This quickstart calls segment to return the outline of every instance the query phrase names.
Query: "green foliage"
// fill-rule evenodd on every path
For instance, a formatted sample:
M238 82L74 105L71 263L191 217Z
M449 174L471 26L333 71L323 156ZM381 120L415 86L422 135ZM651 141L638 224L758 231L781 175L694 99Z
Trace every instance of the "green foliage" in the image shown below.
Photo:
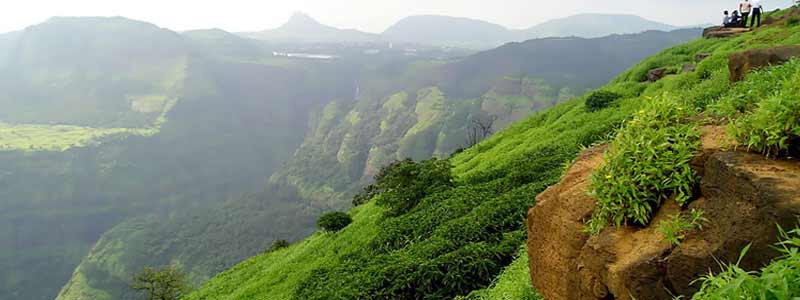
M796 17L790 17L785 21L786 26L791 27L795 26L800 25L800 18Z
M748 148L769 155L787 155L800 152L800 71L800 60L795 59L783 66L768 69L761 72L758 77L772 77L770 89L763 88L751 90L766 90L761 94L765 97L754 103L746 103L737 107L744 115L733 121L730 128L739 142ZM757 84L748 80L744 85L752 85Z
M352 218L346 213L342 212L330 212L323 215L319 218L317 222L317 226L325 231L330 232L337 232L343 229L348 226L352 222Z
M395 162L382 168L376 178L375 187L382 192L377 201L378 205L389 208L391 216L402 214L412 209L425 197L453 186L450 161L433 158L422 162L415 162L408 159Z
M797 299L800 295L800 229L796 229L788 233L782 233L784 240L775 247L783 253L783 257L777 259L757 272L749 272L739 267L738 263L725 266L725 270L718 274L712 274L705 276L698 280L700 284L700 291L694 295L691 299L702 300L751 299L756 300L789 299ZM742 251L740 258L745 256L749 246Z
M269 253L289 247L291 245L288 241L281 239L272 242L267 250L265 250L265 253Z
M597 207L587 228L590 232L597 233L609 223L616 225L630 224L647 225L655 211L659 208L662 202L672 197L682 206L690 199L698 178L689 164L699 146L699 134L690 119L692 110L669 95L655 98L629 122L617 135L606 154L605 164L592 175L592 193L597 201Z
M528 264L527 247L523 247L519 253L517 259L502 272L495 280L490 287L472 292L468 296L454 298L457 300L541 300L542 298L531 285L531 281Z
M664 239L674 245L679 245L687 233L695 229L702 229L703 223L709 221L703 217L704 212L701 210L692 209L689 217L682 214L677 214L670 219L661 221L657 226L657 230L663 235Z
M182 271L181 267L174 265L169 265L160 268L146 267L140 272L133 275L131 286L132 289L142 294L144 299L149 300L178 300L185 295L189 293L192 289L186 274Z
M586 109L591 112L594 112L608 107L616 100L622 97L620 94L613 92L603 90L599 90L594 92L589 95L586 101Z

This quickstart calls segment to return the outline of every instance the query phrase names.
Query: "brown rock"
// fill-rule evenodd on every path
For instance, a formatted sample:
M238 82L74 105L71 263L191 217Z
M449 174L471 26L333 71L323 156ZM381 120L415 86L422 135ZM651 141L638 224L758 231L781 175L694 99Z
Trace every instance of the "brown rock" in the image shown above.
M729 58L729 69L731 82L735 82L743 80L748 72L756 68L782 64L794 57L800 57L800 46L796 45L784 46L771 48L750 50L731 54Z
M686 64L682 67L681 72L682 73L687 73L694 72L696 69L696 65L694 64Z
M667 75L670 74L669 70L666 68L658 68L656 69L650 70L647 75L647 81L651 82L655 82L661 79Z
M703 150L693 164L699 164L703 175L700 190L702 196L691 203L687 209L702 209L707 220L702 229L691 232L678 247L665 241L654 225L682 211L674 201L667 201L657 213L651 225L645 228L633 227L608 228L596 236L589 236L583 232L583 223L590 215L595 203L587 194L591 172L602 164L602 148L589 150L581 155L559 184L548 189L537 198L537 204L528 212L528 243L532 283L547 300L644 299L673 299L673 295L691 295L699 288L691 282L710 271L719 269L719 262L736 262L742 249L752 242L751 249L740 265L751 270L763 266L779 254L771 247L778 239L777 224L786 228L793 228L800 213L800 162L770 160L758 154L731 151L726 148L732 146L721 127L708 126L701 129Z
M711 56L711 53L700 53L696 55L695 56L695 62L700 62Z
M605 147L598 147L586 151L582 153L563 178L562 182L549 188L538 196L536 206L528 211L528 239L531 274L532 279L539 292L549 297L546 299L573 299L580 290L575 288L574 284L581 281L578 272L578 258L588 236L583 233L584 220L589 218L595 206L594 200L589 197L586 193L590 183L589 176L593 170L602 164ZM568 202L561 201L569 198Z
M703 37L708 39L713 38L723 38L730 37L742 34L751 30L748 28L742 28L736 27L732 28L728 28L720 26L715 26L704 29L703 33Z

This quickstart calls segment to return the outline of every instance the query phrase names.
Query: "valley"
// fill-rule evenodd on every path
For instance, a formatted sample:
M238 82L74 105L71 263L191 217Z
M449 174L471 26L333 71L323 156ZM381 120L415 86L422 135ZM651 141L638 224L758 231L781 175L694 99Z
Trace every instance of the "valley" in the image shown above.
M771 13L772 24L728 39L700 39L703 31L653 22L636 16L587 14L556 20L519 31L482 21L436 16L407 17L379 35L324 25L305 14L295 14L283 27L258 32L232 33L218 29L176 31L122 17L55 17L26 29L0 35L0 300L138 300L141 295L130 288L133 275L149 266L179 266L195 290L181 299L542 299L550 290L530 285L536 245L526 244L525 216L539 195L563 180L577 158L610 143L608 174L593 179L595 192L622 181L631 169L613 165L615 153L631 151L624 137L650 132L640 138L662 138L660 154L689 147L697 124L730 125L733 138L742 141L750 135L735 129L761 130L758 110L778 109L749 96L789 100L796 80L796 61L774 71L758 71L741 83L728 82L728 56L744 50L800 43L791 9ZM328 212L347 212L354 222L340 231L319 230L317 220ZM597 231L622 225L609 206L591 218ZM646 190L659 196L655 209L675 191L660 187ZM796 134L783 140L781 156L796 150ZM612 19L630 25L616 30L611 25L589 27ZM761 82L775 82L781 93L769 93ZM663 180L677 185L694 180L674 176ZM673 176L672 169L659 164L657 176ZM662 69L665 77L651 80L653 70ZM675 159L683 167L692 157ZM676 187L687 193L698 187ZM748 148L761 142L752 137Z

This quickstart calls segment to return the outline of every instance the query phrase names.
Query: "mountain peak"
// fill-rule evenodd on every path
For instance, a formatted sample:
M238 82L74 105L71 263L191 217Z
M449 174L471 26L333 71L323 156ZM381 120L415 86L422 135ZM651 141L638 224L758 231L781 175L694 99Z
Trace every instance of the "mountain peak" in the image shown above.
M322 24L307 14L303 12L299 12L294 12L288 22L281 27L285 28L300 29L305 29L323 27L327 27Z

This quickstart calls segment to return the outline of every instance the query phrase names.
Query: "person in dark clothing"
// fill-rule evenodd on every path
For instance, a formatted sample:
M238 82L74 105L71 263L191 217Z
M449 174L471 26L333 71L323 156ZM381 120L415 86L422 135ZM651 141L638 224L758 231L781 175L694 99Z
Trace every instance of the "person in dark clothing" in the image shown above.
M740 27L741 25L741 18L738 12L739 11L734 11L731 16L730 19L730 25L726 27Z
M753 0L752 2L751 0L752 10L752 15L751 19L750 28L753 28L755 24L757 26L755 27L760 27L761 23L761 18L763 10L763 8L760 3L760 0Z

